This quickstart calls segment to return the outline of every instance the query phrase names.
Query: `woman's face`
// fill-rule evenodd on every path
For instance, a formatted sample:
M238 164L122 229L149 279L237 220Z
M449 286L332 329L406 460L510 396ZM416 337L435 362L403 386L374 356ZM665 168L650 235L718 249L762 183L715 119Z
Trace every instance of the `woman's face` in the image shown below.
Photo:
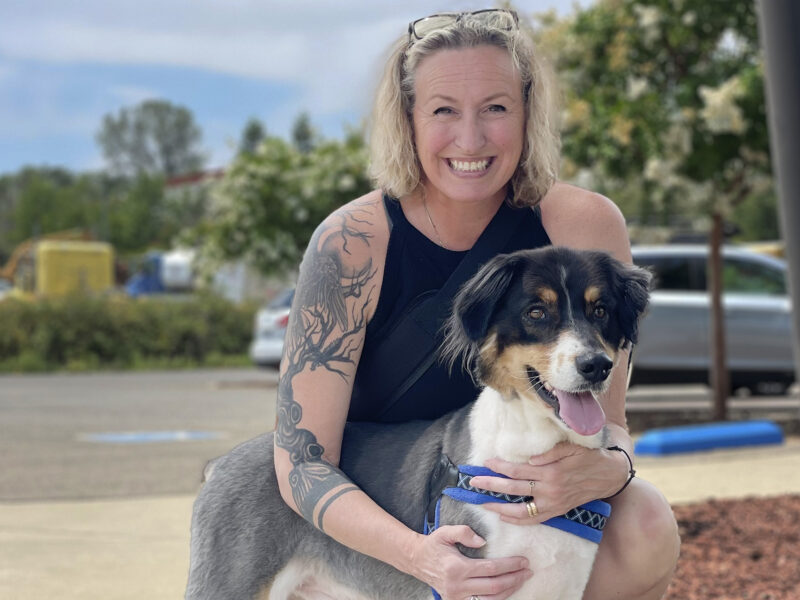
M521 156L525 126L525 112L520 79L507 52L497 47L485 45L472 48L439 51L422 60L416 71L415 87L416 99L413 111L413 124L417 152L429 193L432 188L450 199L461 201L481 201L505 192L506 185L516 170Z

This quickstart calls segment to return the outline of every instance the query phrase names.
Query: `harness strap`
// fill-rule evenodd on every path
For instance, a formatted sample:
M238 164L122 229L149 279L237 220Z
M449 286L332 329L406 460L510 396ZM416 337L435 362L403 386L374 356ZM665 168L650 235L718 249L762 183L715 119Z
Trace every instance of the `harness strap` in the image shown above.
M436 530L440 523L440 509L442 496L447 496L457 501L478 505L492 502L511 503L523 503L532 500L532 496L521 496L494 492L471 486L472 477L483 476L508 478L485 467L466 465L455 466L447 456L443 455L432 472L429 482L429 502L423 532L428 534ZM611 512L611 505L601 500L594 500L569 510L566 514L549 519L542 524L573 534L596 543L601 541L604 529Z

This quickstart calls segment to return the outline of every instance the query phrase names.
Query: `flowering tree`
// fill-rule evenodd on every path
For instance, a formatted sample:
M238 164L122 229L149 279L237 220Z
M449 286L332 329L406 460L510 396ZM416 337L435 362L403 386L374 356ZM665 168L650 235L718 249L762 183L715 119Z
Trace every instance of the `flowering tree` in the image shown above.
M265 274L284 274L296 268L316 226L332 211L345 203L366 193L371 188L366 173L367 155L360 132L351 132L344 141L324 140L302 150L280 138L267 136L251 153L242 153L233 162L221 183L212 193L208 219L186 235L184 241L199 246L199 263L209 268L231 259L243 259Z
M562 21L551 15L543 18L538 40L551 54L565 87L564 144L563 176L613 197L628 216L649 224L675 224L702 216L710 225L712 245L711 278L715 359L717 416L724 417L727 377L724 367L724 338L721 306L719 246L722 238L722 224L736 204L771 187L769 148L763 91L763 67L759 54L755 8L753 0L600 0L595 4Z
M761 60L759 56L754 3L749 0L602 0L564 20L544 16L538 38L553 57L565 91L563 176L587 184L611 195L630 216L651 224L665 223L675 216L699 216L717 210L728 216L731 206L771 185Z

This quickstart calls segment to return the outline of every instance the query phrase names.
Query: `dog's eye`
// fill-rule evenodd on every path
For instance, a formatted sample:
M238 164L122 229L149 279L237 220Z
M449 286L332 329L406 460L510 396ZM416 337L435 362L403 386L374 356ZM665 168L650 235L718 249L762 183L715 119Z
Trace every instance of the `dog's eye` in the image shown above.
M606 315L606 311L605 307L601 306L595 306L593 312L594 317L598 319L603 319Z
M546 313L544 309L538 308L534 308L529 311L528 315L531 319L536 320L541 320L546 317Z

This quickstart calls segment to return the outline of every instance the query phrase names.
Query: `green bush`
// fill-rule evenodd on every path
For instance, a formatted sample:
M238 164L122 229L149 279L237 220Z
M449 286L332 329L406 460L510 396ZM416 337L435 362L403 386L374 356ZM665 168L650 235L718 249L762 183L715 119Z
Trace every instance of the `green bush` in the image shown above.
M99 297L72 296L67 298L32 302L10 299L0 302L0 371L89 370L107 368L142 368L150 365L162 367L187 367L208 364L241 364L252 336L252 324L256 307L236 305L218 297L199 295L179 298L159 297L132 299L121 296Z

